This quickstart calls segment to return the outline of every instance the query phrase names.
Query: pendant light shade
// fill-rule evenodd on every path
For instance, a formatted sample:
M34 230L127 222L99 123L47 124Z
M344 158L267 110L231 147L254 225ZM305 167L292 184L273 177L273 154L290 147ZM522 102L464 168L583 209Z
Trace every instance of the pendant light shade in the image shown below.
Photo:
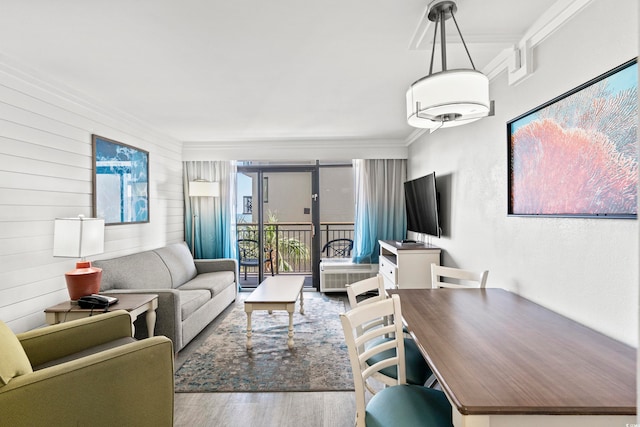
M412 84L406 94L408 118L408 124L417 128L430 128L451 127L473 122L487 115L490 111L489 88L489 80L485 75L475 70L465 69L442 71L422 78Z
M417 128L428 128L433 130L443 127L451 127L473 122L490 114L492 107L489 97L489 80L485 75L476 70L454 16L457 9L455 2L450 0L440 1L435 0L430 4L428 12L428 19L435 23L434 35L429 74L413 83L406 93L407 113L408 124ZM449 17L453 19L472 67L471 69L457 69L447 70L445 22ZM438 30L440 30L442 71L433 73L435 47Z

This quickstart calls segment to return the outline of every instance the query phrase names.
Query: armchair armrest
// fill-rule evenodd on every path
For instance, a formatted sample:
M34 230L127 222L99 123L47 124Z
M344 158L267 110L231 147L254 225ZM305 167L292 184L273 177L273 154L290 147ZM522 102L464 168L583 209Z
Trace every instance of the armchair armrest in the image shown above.
M131 319L128 313L124 309L45 327L18 334L16 334L32 365L37 366L49 361L58 359L81 351L85 349L109 342L118 339L132 336Z
M171 426L173 422L173 350L171 341L165 337L153 337L144 340L131 343L14 378L10 383L0 389L0 407L9 409L2 414L3 424L15 426L50 425L140 425Z

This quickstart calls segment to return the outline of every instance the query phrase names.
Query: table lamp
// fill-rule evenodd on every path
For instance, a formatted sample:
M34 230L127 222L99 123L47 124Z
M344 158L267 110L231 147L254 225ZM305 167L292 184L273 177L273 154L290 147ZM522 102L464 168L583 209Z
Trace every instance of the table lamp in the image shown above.
M76 264L75 269L64 274L70 298L73 302L83 296L99 293L102 273L102 268L92 267L91 262L85 260L87 256L99 254L104 251L104 219L92 218L85 218L82 214L75 218L59 218L54 221L54 240L53 257L61 257L82 258Z

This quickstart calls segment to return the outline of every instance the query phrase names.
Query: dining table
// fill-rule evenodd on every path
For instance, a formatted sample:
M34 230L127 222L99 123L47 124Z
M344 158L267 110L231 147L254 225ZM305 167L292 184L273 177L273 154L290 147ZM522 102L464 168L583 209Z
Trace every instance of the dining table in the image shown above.
M636 426L636 349L512 292L499 288L473 289L387 289L387 294L399 294L403 322L433 371L439 385L451 403L454 427L497 427L508 426L527 427L554 426L621 427Z

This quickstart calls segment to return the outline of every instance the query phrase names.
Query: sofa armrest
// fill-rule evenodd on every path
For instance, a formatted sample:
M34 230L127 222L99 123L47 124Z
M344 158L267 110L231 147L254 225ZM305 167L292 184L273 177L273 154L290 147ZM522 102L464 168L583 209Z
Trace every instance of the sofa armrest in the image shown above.
M48 425L140 425L171 426L173 422L174 393L173 380L173 348L170 340L164 337L155 337L135 342L17 377L4 387L0 387L0 408L11 408L2 414L2 424L17 426Z
M118 339L132 336L131 318L126 310L118 310L110 312L41 328L18 334L16 334L32 365L37 366L49 361L58 359L81 351L85 349L109 342Z
M177 352L182 348L182 326L180 292L176 289L159 288L153 289L116 289L118 288L103 292L106 294L158 294L158 307L156 311L156 321L154 335L163 335L171 339ZM141 315L136 322L136 338L147 338L148 334L145 319Z
M234 271L234 279L237 284L238 278L238 264L236 259L228 258L224 258L222 259L198 259L194 260L198 274L208 273L212 272L221 271Z

